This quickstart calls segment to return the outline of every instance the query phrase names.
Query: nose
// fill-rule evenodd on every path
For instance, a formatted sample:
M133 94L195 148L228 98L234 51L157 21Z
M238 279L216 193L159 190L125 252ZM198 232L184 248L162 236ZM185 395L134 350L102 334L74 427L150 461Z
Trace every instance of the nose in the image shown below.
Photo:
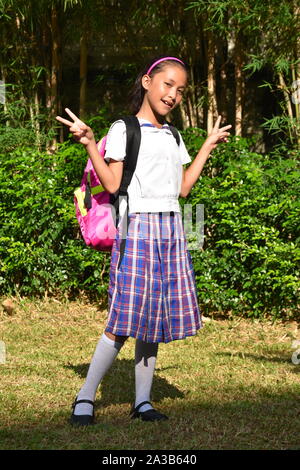
M170 99L174 102L176 101L176 92L175 88L171 88L169 91L168 95Z

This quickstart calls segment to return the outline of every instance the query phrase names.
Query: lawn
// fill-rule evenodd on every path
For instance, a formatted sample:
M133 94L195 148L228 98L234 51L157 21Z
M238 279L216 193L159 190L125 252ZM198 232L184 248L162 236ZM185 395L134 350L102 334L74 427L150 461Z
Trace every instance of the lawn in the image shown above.
M72 428L68 422L71 411L71 404L83 382L95 345L104 328L107 314L94 304L48 300L31 302L14 298L16 309L10 314L0 310L0 340L5 341L6 359L0 366L0 449L62 449L133 450L270 449L300 449L300 364L292 360L293 344L300 337L296 322L285 323L234 318L224 320L212 319L205 321L205 326L195 337L160 345L152 392L153 405L169 416L169 420L161 423L147 423L129 418L129 411L134 398L134 339L129 339L99 388L96 403L96 425L86 428Z

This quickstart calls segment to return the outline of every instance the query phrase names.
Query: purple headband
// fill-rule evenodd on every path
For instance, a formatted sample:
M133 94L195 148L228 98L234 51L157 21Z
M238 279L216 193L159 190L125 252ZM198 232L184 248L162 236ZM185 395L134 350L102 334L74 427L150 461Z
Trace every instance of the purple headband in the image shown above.
M184 65L184 62L183 62L179 59L175 57L165 57L158 60L151 65L146 74L149 75L153 69L155 67L160 63L167 60L173 60L178 62Z

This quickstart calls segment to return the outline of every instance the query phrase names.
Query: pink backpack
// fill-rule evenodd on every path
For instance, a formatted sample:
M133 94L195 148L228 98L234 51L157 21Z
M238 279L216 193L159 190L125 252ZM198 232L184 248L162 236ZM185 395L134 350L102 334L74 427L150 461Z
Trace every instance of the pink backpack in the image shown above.
M102 251L110 251L116 234L116 227L111 202L111 194L103 188L93 167L91 160L89 158L84 172L80 187L75 190L74 195L74 200L76 211L76 216L79 223L82 235L86 245L90 246L95 249ZM103 158L105 154L106 135L97 145L99 151L99 155Z
M76 216L79 223L82 235L86 245L100 251L110 251L114 241L117 230L119 214L118 215L119 197L127 197L127 190L136 166L137 159L140 143L140 128L138 119L134 116L127 116L123 118L126 125L127 135L126 156L124 162L123 175L119 191L115 196L104 189L95 171L91 161L89 158L85 168L80 187L75 190L74 195L74 202L76 210ZM104 158L106 141L107 136L104 136L97 145L100 158Z

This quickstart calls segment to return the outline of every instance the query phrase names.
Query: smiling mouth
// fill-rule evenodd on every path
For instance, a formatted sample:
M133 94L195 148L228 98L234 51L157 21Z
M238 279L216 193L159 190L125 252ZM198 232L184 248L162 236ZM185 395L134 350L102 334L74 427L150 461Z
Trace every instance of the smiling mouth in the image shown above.
M162 100L163 103L171 109L173 107L173 103L165 100Z

